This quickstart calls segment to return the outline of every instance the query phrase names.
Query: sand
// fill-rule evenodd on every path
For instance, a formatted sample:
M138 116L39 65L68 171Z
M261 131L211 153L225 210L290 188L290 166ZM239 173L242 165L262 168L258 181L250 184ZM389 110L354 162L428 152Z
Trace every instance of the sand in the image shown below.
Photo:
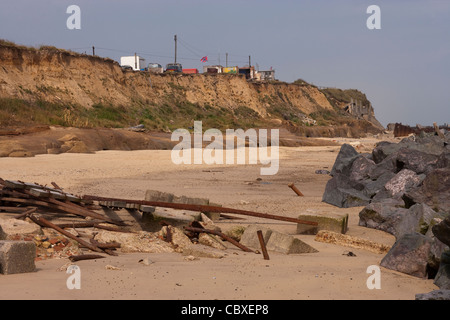
M81 271L81 290L69 290L65 284L70 274L57 270L67 263L69 259L54 259L35 262L38 270L34 273L0 276L0 299L208 299L268 300L339 299L415 299L415 294L428 292L437 289L432 280L420 279L386 269L381 267L381 289L368 289L366 282L370 275L366 269L372 265L379 265L383 255L367 251L314 241L314 235L296 235L296 224L246 217L245 220L216 223L224 230L239 225L258 224L294 235L317 249L318 253L287 255L271 252L269 261L253 253L245 253L236 248L229 248L224 259L202 258L188 262L180 253L151 254L135 253L76 263ZM261 165L173 165L168 150L128 151L102 151L92 154L39 155L33 158L0 158L0 178L48 184L55 182L69 192L82 195L87 194L110 197L144 199L145 191L151 189L195 197L205 197L216 203L229 207L293 217L309 211L349 214L349 235L392 245L396 240L391 234L358 226L360 208L341 209L321 202L326 183L331 177L314 173L319 169L331 170L339 149L335 146L280 148L280 170L275 176L260 176ZM351 140L340 139L339 142L349 142L370 149L375 140ZM299 198L287 185L293 181L305 196ZM153 263L144 266L139 260L149 258ZM344 255L350 251L357 256ZM107 269L108 265L118 268Z

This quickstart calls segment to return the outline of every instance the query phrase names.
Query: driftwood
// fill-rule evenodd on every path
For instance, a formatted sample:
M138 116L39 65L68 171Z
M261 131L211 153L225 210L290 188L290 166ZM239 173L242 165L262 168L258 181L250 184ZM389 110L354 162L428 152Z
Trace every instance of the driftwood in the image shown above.
M69 259L71 262L75 262L85 260L101 259L106 257L105 256L92 254L85 254L83 255L78 255L70 256Z

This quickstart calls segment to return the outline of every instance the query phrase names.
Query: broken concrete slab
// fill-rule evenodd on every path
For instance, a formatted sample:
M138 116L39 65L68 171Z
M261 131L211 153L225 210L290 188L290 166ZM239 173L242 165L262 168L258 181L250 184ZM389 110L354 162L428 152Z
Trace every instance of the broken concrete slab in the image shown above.
M342 214L334 213L334 214L314 212L308 212L299 216L298 215L298 219L308 221L316 222L319 224L316 226L301 224L297 224L297 234L302 234L315 235L318 231L323 230L327 230L345 234L348 228L348 214Z
M241 237L240 242L243 245L250 248L256 249L260 249L260 243L257 235L257 231L260 230L262 231L263 235L264 242L267 244L273 231L274 230L272 230L268 228L255 225L249 225L245 230Z
M34 272L35 268L36 247L33 241L16 241L2 240L0 243L0 273L5 275L12 274Z
M314 253L318 252L317 250L299 239L289 235L275 231L273 231L266 245L268 251L274 251L286 254Z
M204 233L200 233L198 239L200 244L203 244L211 247L217 249L222 250L226 250L227 248L223 242L223 241L218 238L217 236L209 234Z
M386 254L391 248L390 246L369 240L343 234L326 230L320 230L315 237L315 241L326 243L334 244L352 248L361 249L380 254Z
M274 251L286 254L306 253L310 253L317 252L317 250L300 240L290 235L285 234L263 227L255 225L251 225L246 229L242 235L240 243L247 247L259 250L261 249L259 239L257 235L257 231L260 230L262 231L264 241L266 244L267 250Z
M43 234L41 227L34 223L30 223L26 221L15 219L0 219L0 240L15 240L14 238L19 235L23 236L26 235L36 235Z

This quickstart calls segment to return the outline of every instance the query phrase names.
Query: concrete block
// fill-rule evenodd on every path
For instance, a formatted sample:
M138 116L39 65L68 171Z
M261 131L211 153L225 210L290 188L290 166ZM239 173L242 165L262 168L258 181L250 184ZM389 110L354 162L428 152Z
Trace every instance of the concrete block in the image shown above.
M297 224L297 234L304 234L313 235L317 234L320 230L327 230L339 233L346 234L348 227L348 214L331 214L313 213L309 214L307 213L299 216L298 215L298 219L315 222L319 223L317 226L313 226L304 224Z
M159 221L165 221L169 224L177 227L186 226L193 221L200 221L201 218L200 213L192 212L185 212L180 210L170 209L164 209L162 210L156 210L152 213L148 212L144 212L142 218L142 222L147 223L155 223L159 225Z
M148 190L146 191L145 200L148 201L167 202L173 202L174 196L174 194L162 192L154 190Z
M0 242L0 273L5 275L10 274L33 272L35 271L35 267L36 247L34 242L28 241L13 241L5 240Z
M257 235L257 231L260 230L262 231L264 240L267 245L273 231L270 229L263 227L255 225L250 225L252 226L247 227L241 237L240 243L245 246L251 248L259 250L261 249L260 243Z
M314 253L319 251L314 248L299 239L293 237L293 236L285 234L275 231L273 231L266 245L268 251L274 251L286 254Z
M35 235L42 234L42 230L40 226L39 226L34 223L30 223L26 221L14 219L0 219L0 240L14 240L14 237L18 235Z

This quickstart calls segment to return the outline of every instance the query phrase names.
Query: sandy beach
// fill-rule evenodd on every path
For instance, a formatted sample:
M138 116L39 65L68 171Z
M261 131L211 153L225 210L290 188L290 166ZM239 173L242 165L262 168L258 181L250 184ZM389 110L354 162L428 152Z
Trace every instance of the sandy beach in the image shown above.
M246 217L245 220L220 221L215 223L225 230L237 225L246 226L256 224L294 235L316 249L318 253L287 255L271 252L269 262L254 253L245 253L234 247L228 249L224 259L202 258L189 262L179 253L150 254L144 253L122 254L104 259L76 262L81 271L81 290L69 290L66 285L68 274L60 269L69 259L55 259L36 262L37 270L33 273L0 276L0 299L42 299L45 290L45 299L208 299L257 299L282 300L327 299L373 300L386 299L413 300L416 294L428 292L437 289L432 280L421 279L381 268L381 289L368 289L366 282L369 276L366 269L371 265L379 265L383 255L364 250L317 242L312 235L296 235L296 224ZM322 202L322 197L329 175L315 174L316 169L331 170L340 147L336 146L280 148L280 165L278 174L271 176L260 176L260 165L176 165L172 163L169 150L127 151L102 151L92 154L39 155L32 158L0 158L0 178L18 180L50 185L54 181L68 192L80 195L89 194L108 197L143 199L147 189L163 191L186 196L208 198L213 202L229 207L293 217L309 212L349 213L349 228L347 234L390 245L396 241L391 234L358 226L360 208L341 209ZM368 151L375 141L353 139L346 142L362 144ZM305 196L299 198L287 185L293 182ZM147 258L151 260L151 265L143 265L138 261ZM350 250L355 256L346 255ZM107 265L116 267L107 269Z

